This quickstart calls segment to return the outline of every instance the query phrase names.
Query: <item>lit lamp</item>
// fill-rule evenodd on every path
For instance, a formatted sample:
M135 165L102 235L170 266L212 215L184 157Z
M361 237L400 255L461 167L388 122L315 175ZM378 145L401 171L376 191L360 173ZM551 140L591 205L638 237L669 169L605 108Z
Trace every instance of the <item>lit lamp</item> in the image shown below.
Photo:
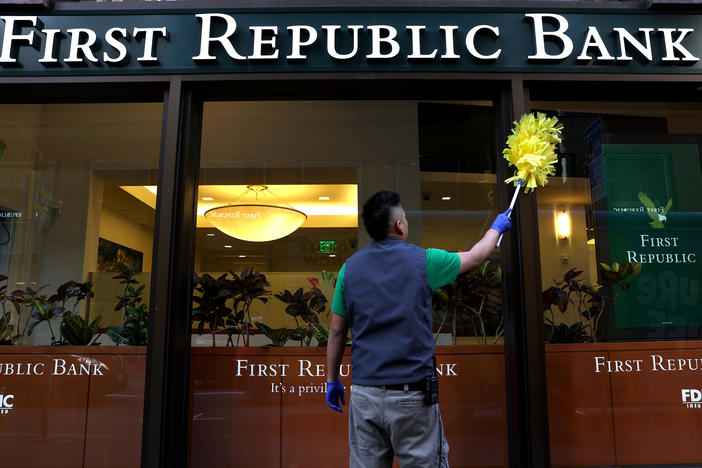
M213 208L208 210L204 213L205 218L220 231L234 238L254 242L262 242L274 240L287 236L299 228L307 218L306 214L294 208L276 196L264 185L249 185L237 202L232 204Z
M559 239L566 239L570 237L571 231L571 223L570 218L567 212L564 210L557 215L556 222L556 234Z

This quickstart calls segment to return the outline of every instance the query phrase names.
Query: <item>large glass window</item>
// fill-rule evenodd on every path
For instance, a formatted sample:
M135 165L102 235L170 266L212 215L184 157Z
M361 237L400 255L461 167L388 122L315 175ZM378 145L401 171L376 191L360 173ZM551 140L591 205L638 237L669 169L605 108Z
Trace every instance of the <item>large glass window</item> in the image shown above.
M0 380L0 446L4 465L22 467L139 466L151 263L162 104L127 104L0 105L0 344Z
M700 402L699 384L702 313L700 290L702 263L698 262L702 216L702 175L700 155L702 108L699 103L661 102L541 102L532 102L532 108L558 117L565 127L556 173L545 188L537 190L539 217L552 462L554 466L583 466L693 463L699 461L699 450L692 436L699 428Z
M381 101L217 102L205 103L197 211L191 376L191 467L217 467L348 466L347 416L332 412L325 404L325 346L336 274L347 258L370 241L359 219L359 208L374 192L385 189L399 191L410 224L410 243L454 251L470 248L488 228L497 211L493 104L489 101L452 102ZM441 407L453 466L506 466L506 405L502 316L501 273L498 250L484 266L434 294L434 308ZM350 383L348 354L341 369L347 387Z

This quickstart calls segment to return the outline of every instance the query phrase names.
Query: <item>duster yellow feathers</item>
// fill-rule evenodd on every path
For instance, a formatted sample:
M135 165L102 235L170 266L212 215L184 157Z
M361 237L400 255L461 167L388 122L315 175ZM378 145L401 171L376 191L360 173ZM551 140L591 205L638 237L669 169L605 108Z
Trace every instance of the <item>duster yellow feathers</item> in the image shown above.
M542 113L535 114L524 114L519 121L515 123L512 133L507 140L508 147L503 150L504 157L516 168L514 176L505 180L506 183L515 182L515 184L521 179L527 193L531 191L538 186L544 186L547 182L548 176L555 174L554 164L558 161L555 152L556 145L561 142L561 131L563 127L556 117L548 117Z

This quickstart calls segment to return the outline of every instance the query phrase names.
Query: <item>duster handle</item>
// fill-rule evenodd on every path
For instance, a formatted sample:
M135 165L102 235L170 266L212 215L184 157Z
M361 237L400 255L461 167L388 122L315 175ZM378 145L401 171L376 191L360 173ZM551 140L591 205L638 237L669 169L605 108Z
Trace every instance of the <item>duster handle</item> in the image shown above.
M522 179L518 179L518 182L510 204L509 207L510 212L508 216L511 217L511 213L513 209L517 199L518 194L523 184L523 183ZM501 234L497 242L496 247L499 247L501 243L502 237L503 239L503 234Z

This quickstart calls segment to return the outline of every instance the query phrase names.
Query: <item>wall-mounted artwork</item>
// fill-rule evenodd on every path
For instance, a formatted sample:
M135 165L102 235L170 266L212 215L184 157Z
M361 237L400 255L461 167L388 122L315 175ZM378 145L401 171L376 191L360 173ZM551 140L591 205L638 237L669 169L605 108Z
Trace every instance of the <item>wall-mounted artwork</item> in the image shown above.
M135 272L142 272L143 260L143 252L138 251L108 240L103 238L99 238L98 251L98 272L121 272L117 264L121 264L126 266L135 265Z

